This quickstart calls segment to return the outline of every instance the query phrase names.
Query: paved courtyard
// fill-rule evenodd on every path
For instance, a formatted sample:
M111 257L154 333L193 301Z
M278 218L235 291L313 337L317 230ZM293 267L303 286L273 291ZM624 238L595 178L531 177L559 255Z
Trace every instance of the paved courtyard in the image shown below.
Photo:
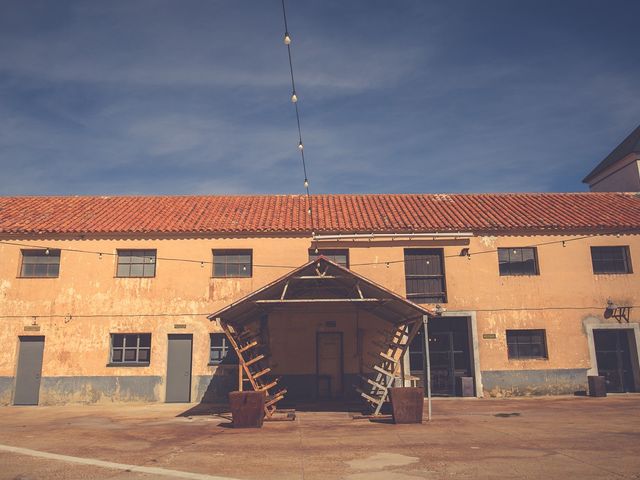
M640 478L640 395L619 395L606 398L570 397L551 397L528 399L448 399L435 400L433 422L420 425L397 425L352 419L347 412L299 412L296 422L271 422L260 430L233 430L225 416L206 414L182 416L189 406L171 404L46 407L0 407L0 479L100 479L187 478L206 480L219 478L282 480L290 479L407 480L449 478L463 479L468 478Z

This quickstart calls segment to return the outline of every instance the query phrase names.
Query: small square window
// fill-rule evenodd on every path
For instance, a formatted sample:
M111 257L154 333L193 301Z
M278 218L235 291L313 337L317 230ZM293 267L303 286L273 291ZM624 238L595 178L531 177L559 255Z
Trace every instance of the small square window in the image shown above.
M536 330L506 330L508 353L508 359L547 359L548 357L546 342L546 332L543 328Z
M349 268L349 249L322 249L318 250L318 253L315 253L315 249L309 249L309 261L314 260L320 256L322 256L335 263L345 268Z
M151 334L148 333L144 334L111 334L111 345L110 364L149 364L150 360Z
M238 277L243 278L252 276L252 250L213 250L213 277L218 278L231 278Z
M118 261L116 277L129 277L133 278L148 277L155 277L156 269L156 250L117 250Z
M523 248L518 247L514 248L498 248L499 270L501 276L539 275L537 256L537 252L536 248L530 247Z
M630 255L628 246L605 246L603 247L591 247L591 251L593 270L594 274L627 274L632 273Z
M209 364L214 365L224 364L235 365L238 363L237 356L234 351L232 345L230 345L226 336L224 333L210 333L210 357Z
M59 276L60 258L61 254L59 249L26 249L21 251L22 255L22 260L20 276L27 278L54 278Z

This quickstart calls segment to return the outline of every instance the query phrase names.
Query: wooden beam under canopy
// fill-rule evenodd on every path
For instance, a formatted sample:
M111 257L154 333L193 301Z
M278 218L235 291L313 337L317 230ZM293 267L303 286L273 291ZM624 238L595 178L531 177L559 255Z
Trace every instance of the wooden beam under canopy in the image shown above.
M389 301L391 299L377 298L337 298L325 299L312 298L308 299L271 299L255 300L254 303L259 304L275 304L298 303L351 303L374 302L379 302L381 303Z

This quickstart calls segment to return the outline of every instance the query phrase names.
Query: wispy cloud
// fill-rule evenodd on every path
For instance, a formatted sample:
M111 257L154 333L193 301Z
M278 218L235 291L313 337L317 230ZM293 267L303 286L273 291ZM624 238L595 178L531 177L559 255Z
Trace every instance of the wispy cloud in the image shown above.
M639 66L629 61L636 53L633 20L640 12L635 1L585 5L573 0L557 8L531 0L514 5L499 1L438 4L372 1L344 2L334 1L289 4L294 60L312 188L315 192L519 191L583 189L579 181L640 119ZM297 132L291 104L286 50L282 44L282 21L278 2L168 1L90 1L26 2L15 0L0 4L0 192L4 194L194 193L302 192L302 176L297 149Z

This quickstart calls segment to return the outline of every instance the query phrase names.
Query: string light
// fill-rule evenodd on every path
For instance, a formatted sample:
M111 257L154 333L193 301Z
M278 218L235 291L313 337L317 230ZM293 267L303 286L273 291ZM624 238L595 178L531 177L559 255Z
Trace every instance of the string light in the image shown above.
M284 25L284 34L283 41L287 48L291 82L291 92L292 90L291 101L295 108L296 121L298 132L298 148L300 152L304 178L304 185L308 202L310 206L308 212L310 216L311 229L314 231L313 236L315 236L315 222L313 212L311 209L312 202L308 178L301 126L299 106L294 74L291 47L291 37L289 33L286 11L285 1L281 0Z
M591 234L562 240L556 240L534 244L530 244L529 247L539 247L551 245L561 245L565 246L570 242L580 241L603 235L600 232ZM97 255L100 260L105 255L115 257L119 254L112 252L104 252L61 247L55 247L56 251L85 254ZM202 265L209 264L213 265L213 261L208 260L156 256L155 262L162 261L193 263ZM362 266L372 266L405 263L416 260L382 260L358 263L351 263L351 267ZM14 246L27 249L36 249L49 250L49 248L41 245L7 241L0 240L0 245L5 245ZM257 264L256 264L252 267L265 268L269 268L288 269L292 270L300 267L300 265ZM477 255L497 253L498 249L485 250L473 252L473 255ZM448 255L444 255L443 258L462 258L459 253ZM620 233L613 232L609 235L627 234L628 233L624 231ZM312 208L308 207L307 213L312 215ZM315 236L316 232L314 229L311 236ZM471 256L470 252L467 256L467 259Z

